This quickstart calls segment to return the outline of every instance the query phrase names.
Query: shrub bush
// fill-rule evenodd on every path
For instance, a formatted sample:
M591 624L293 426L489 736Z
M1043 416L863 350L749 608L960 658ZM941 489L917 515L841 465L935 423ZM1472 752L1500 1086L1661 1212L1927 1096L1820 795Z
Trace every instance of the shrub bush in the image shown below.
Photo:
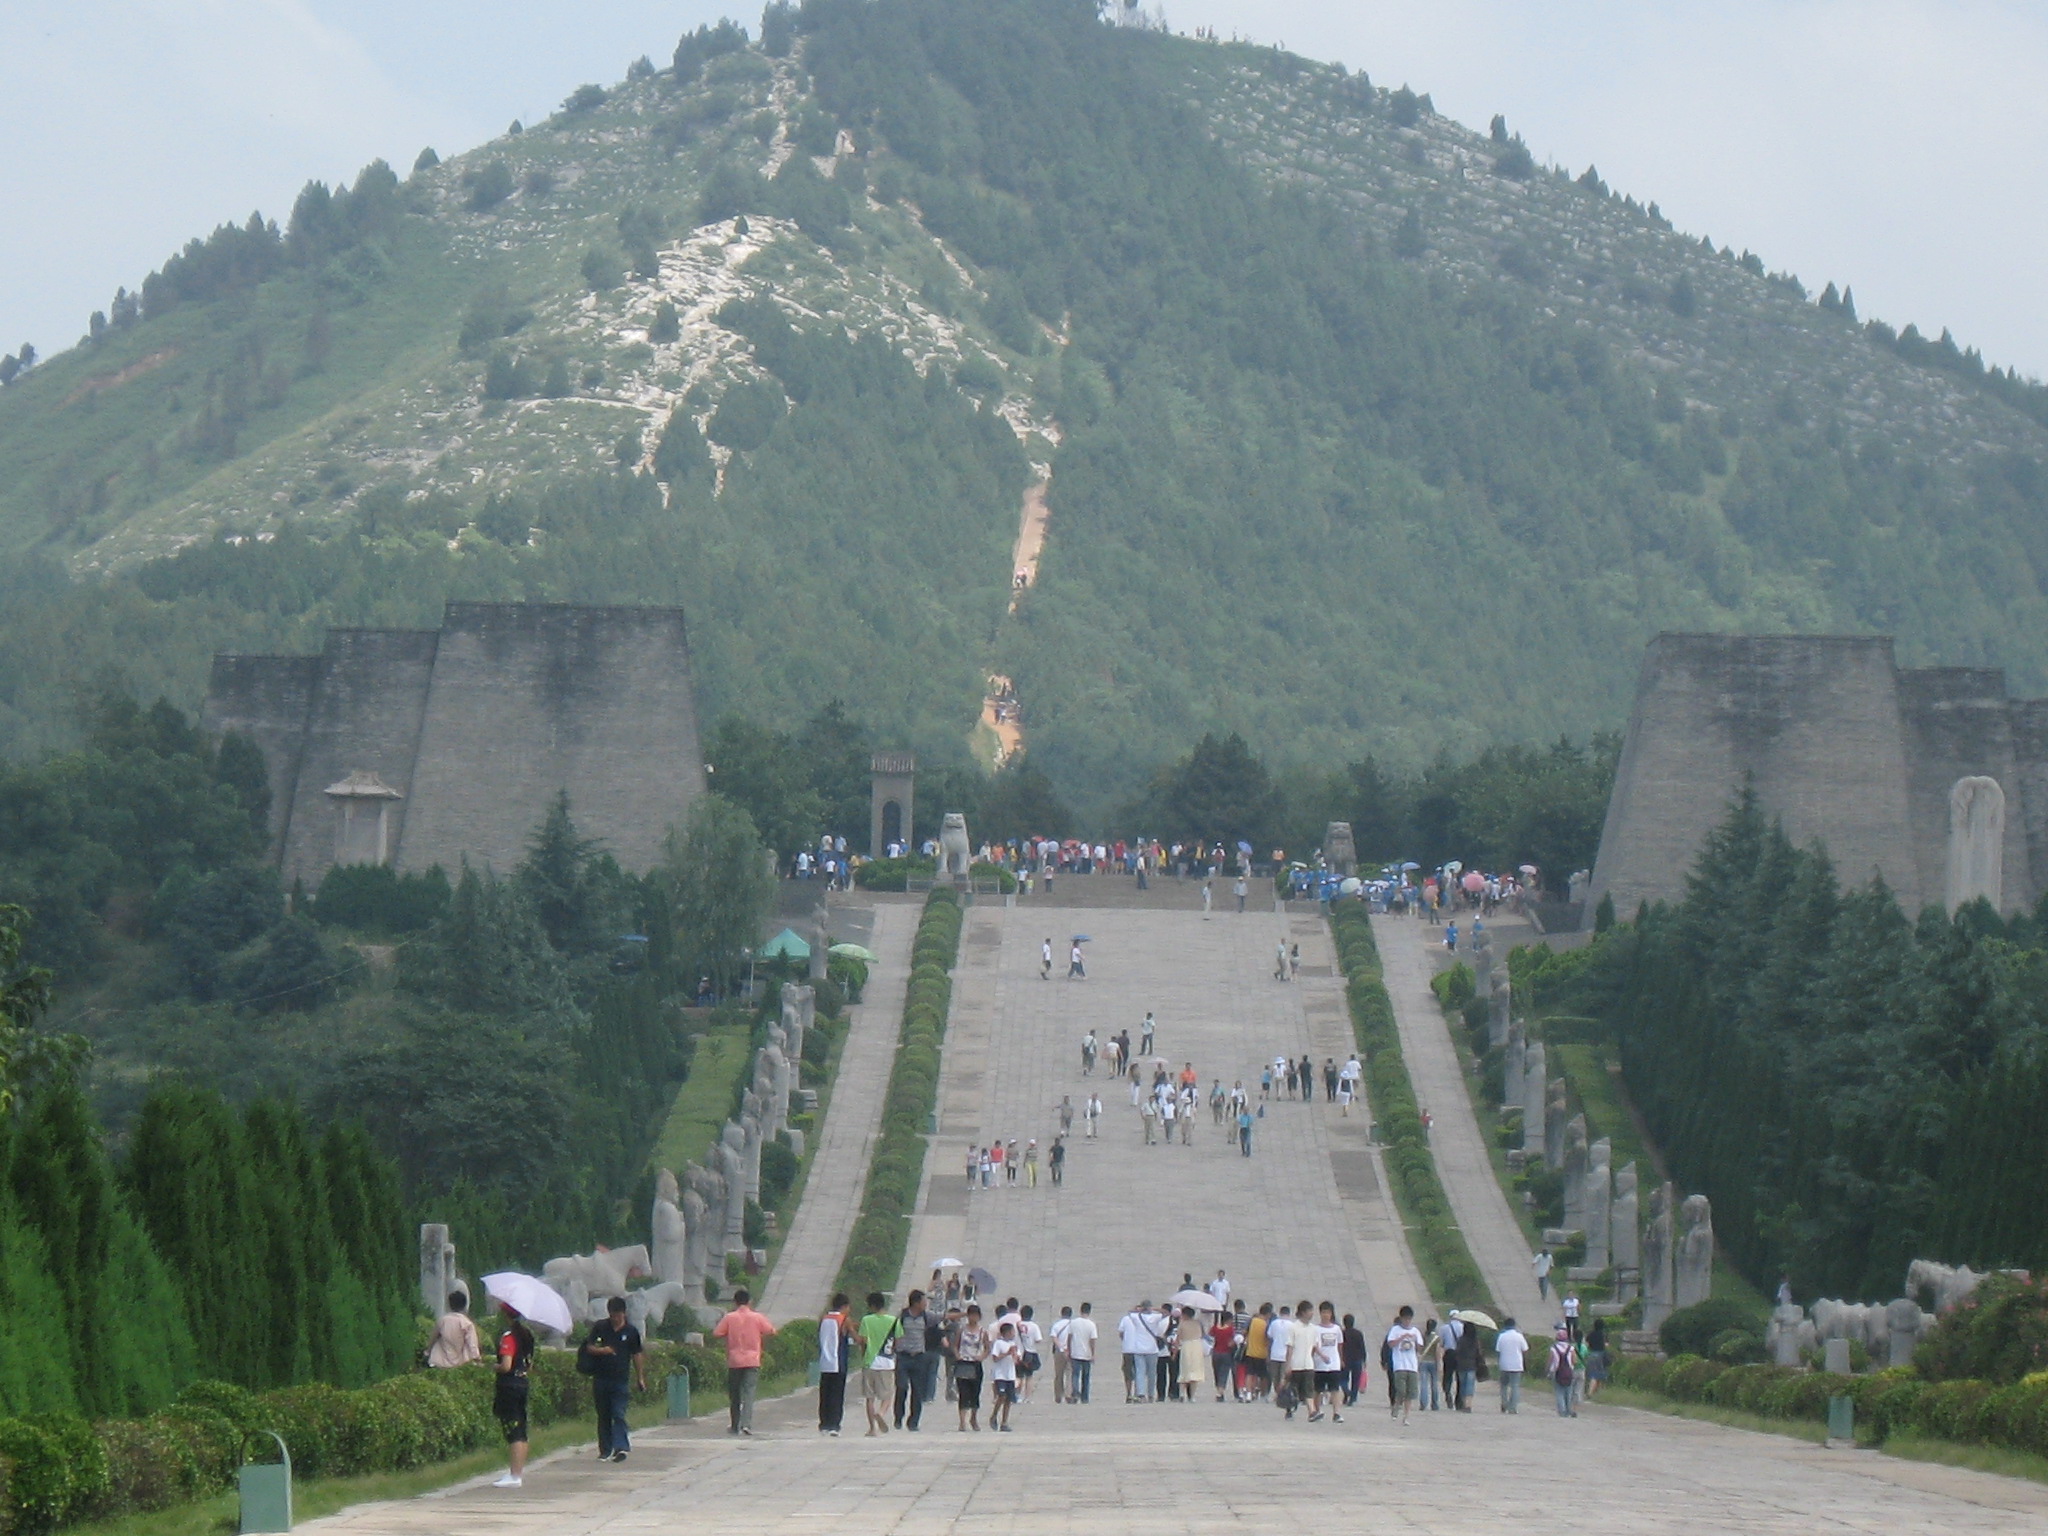
M1998 1274L1987 1277L1970 1297L1942 1317L1916 1352L1915 1365L1927 1380L1977 1379L1996 1385L2013 1384L2031 1373L2048 1370L2048 1278L2029 1280Z
M1659 1328L1659 1342L1666 1354L1673 1356L1684 1354L1713 1356L1720 1338L1731 1330L1754 1335L1761 1350L1761 1329L1753 1313L1739 1303L1723 1298L1712 1299L1674 1311Z

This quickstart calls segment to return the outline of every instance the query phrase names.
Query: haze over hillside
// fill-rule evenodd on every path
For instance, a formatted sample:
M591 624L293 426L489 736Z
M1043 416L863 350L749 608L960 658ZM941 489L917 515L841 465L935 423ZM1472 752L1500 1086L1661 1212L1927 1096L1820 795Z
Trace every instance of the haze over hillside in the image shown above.
M87 346L39 364L0 394L0 628L24 667L0 683L0 747L18 753L61 737L71 685L106 670L193 703L213 649L312 646L326 624L431 624L447 596L683 603L709 708L783 720L838 696L893 737L940 757L965 754L988 672L1015 679L1029 751L1082 806L1100 812L1206 728L1240 728L1275 761L1393 759L1618 723L1644 638L1662 628L1895 630L1905 660L2008 665L2022 690L2047 689L2044 395L1948 344L1864 325L1842 294L1811 295L1739 250L1711 249L1586 175L1547 171L1511 133L1458 126L1404 90L1275 51L1107 29L1071 4L885 0L772 11L765 47L725 30L687 38L676 63L577 93L557 116L454 161L308 193L282 225L226 231L171 264ZM1033 588L1011 605L1012 548L1027 488L1047 479L1048 533Z

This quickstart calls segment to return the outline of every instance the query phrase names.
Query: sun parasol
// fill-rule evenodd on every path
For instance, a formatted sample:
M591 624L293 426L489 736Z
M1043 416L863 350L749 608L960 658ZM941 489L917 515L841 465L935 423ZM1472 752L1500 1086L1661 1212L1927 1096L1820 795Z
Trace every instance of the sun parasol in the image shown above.
M996 1277L984 1268L976 1267L969 1270L968 1280L978 1294L989 1294L996 1290L998 1283Z
M1475 1309L1460 1309L1451 1311L1449 1315L1452 1319L1490 1330L1498 1330L1499 1324L1489 1315Z
M1204 1291L1196 1289L1181 1290L1168 1298L1169 1305L1180 1307L1190 1307L1203 1311L1219 1312L1227 1310L1226 1304Z
M878 958L872 951L860 945L848 942L831 945L828 951L830 955L850 958L873 964Z
M565 1334L575 1326L567 1301L541 1279L517 1272L500 1272L485 1276L483 1281L487 1295L493 1300L510 1307L521 1316L541 1327Z
M965 1267L965 1261L956 1257L946 1257L930 1262L929 1268L935 1271Z

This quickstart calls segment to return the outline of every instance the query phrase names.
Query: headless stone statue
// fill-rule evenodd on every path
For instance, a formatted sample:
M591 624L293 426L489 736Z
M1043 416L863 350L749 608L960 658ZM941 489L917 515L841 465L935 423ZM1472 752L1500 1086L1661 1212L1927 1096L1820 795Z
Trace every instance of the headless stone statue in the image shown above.
M950 811L944 815L939 840L939 853L936 873L938 878L966 878L970 871L971 853L964 814Z
M1505 1044L1503 1082L1503 1109L1511 1106L1518 1110L1524 1106L1524 1078L1527 1056L1527 1043L1525 1029L1519 1020L1510 1024Z
M675 1173L665 1168L658 1171L656 1188L651 1215L651 1241L652 1267L655 1278L661 1282L683 1282L687 1273L687 1224L681 1205L680 1188Z
M1584 1194L1585 1230L1587 1237L1585 1267L1604 1271L1610 1264L1612 1179L1611 1167L1612 1145L1608 1138L1600 1138L1588 1150L1588 1162Z
M714 1150L724 1183L725 1202L722 1225L723 1253L744 1251L744 1214L746 1199L744 1152L746 1139L744 1130L736 1123L728 1121Z
M812 988L786 985L782 993L781 1020L785 1052L793 1064L802 1061L806 1029L809 1023L815 994Z
M1888 1304L1885 1310L1888 1327L1887 1365L1893 1367L1911 1365L1918 1345L1928 1328L1932 1326L1933 1318L1922 1311L1917 1302L1909 1298L1900 1298Z
M1613 1264L1618 1273L1635 1272L1634 1285L1639 1286L1642 1257L1637 1166L1632 1160L1615 1174L1610 1226ZM1620 1301L1633 1298L1629 1297L1617 1297Z
M1563 1179L1563 1220L1566 1228L1583 1232L1587 1231L1586 1187L1589 1164L1588 1129L1585 1117L1581 1114L1572 1117L1567 1124L1561 1167Z
M423 1223L419 1230L420 1256L420 1298L423 1308L429 1315L438 1317L447 1309L449 1296L456 1287L455 1249L450 1239L448 1226L438 1223Z
M1643 1327L1655 1332L1674 1309L1675 1271L1674 1189L1667 1181L1659 1185L1652 1194L1649 1219L1645 1227L1642 1244Z
M1711 1207L1708 1197L1697 1194L1686 1198L1682 1208L1682 1230L1677 1249L1674 1306L1683 1308L1705 1301L1711 1296L1714 1249Z
M778 1045L770 1043L757 1054L754 1092L760 1104L764 1139L770 1139L785 1126L790 1088L788 1059Z
M702 1282L714 1252L713 1242L716 1238L722 1247L723 1205L722 1178L713 1170L699 1165L686 1170L681 1202L686 1231L685 1262L682 1282L690 1297L701 1300L703 1296ZM712 1212L718 1212L715 1233Z
M1788 1304L1775 1307L1766 1329L1765 1346L1772 1363L1781 1366L1798 1366L1805 1352L1813 1347L1815 1338L1814 1326L1797 1305Z
M1494 1049L1506 1044L1510 1025L1511 985L1506 968L1503 964L1497 968L1489 1000L1489 1042Z
M1352 826L1348 821L1327 823L1323 847L1324 862L1329 870L1341 876L1350 877L1356 875L1356 853Z
M1546 1118L1548 1099L1546 1048L1541 1040L1528 1042L1520 1091L1523 1108L1522 1149L1525 1154L1543 1154L1546 1149Z
M1548 1086L1544 1122L1543 1146L1546 1166L1554 1170L1561 1169L1564 1161L1568 1118L1568 1100L1565 1082L1561 1079L1552 1079Z

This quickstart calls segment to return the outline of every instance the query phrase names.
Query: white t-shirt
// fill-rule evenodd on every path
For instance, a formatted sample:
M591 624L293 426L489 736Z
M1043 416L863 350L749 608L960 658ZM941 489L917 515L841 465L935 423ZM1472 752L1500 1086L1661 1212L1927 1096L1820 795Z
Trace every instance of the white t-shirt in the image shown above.
M1419 1369L1418 1351L1422 1343L1421 1333L1411 1325L1396 1324L1389 1329L1385 1340L1391 1352L1392 1369L1399 1371L1415 1371Z
M1036 1353L1045 1337L1044 1330L1033 1320L1021 1320L1019 1324L1019 1343L1024 1351Z
M1095 1356L1095 1345L1099 1332L1096 1323L1090 1317L1076 1316L1068 1325L1065 1337L1065 1347L1071 1359L1079 1361L1092 1361Z
M1528 1341L1517 1329L1510 1328L1497 1335L1496 1344L1500 1369L1504 1372L1519 1372L1524 1370Z
M1206 1288L1209 1294L1222 1305L1227 1308L1232 1292L1230 1282L1224 1276L1220 1276L1209 1282Z
M1065 1316L1056 1320L1047 1332L1055 1352L1066 1353L1067 1344L1074 1320Z
M1157 1339L1143 1314L1134 1311L1124 1315L1118 1324L1119 1340L1122 1351L1128 1355L1156 1355L1158 1351Z
M1580 1301L1576 1296L1566 1297L1563 1303L1563 1315L1568 1318L1577 1318L1580 1314Z
M1286 1362L1288 1335L1294 1324L1294 1320L1287 1316L1277 1315L1268 1322L1267 1334L1269 1359Z
M1314 1369L1320 1372L1341 1370L1343 1365L1342 1356L1343 1329L1335 1323L1317 1324L1315 1332L1314 1357Z
M1287 1336L1287 1363L1290 1371L1306 1371L1314 1369L1316 1342L1316 1329L1313 1323L1297 1319L1290 1327Z
M1022 1344L1016 1337L1006 1339L999 1337L990 1344L988 1355L989 1373L992 1380L1015 1382L1023 1348Z

